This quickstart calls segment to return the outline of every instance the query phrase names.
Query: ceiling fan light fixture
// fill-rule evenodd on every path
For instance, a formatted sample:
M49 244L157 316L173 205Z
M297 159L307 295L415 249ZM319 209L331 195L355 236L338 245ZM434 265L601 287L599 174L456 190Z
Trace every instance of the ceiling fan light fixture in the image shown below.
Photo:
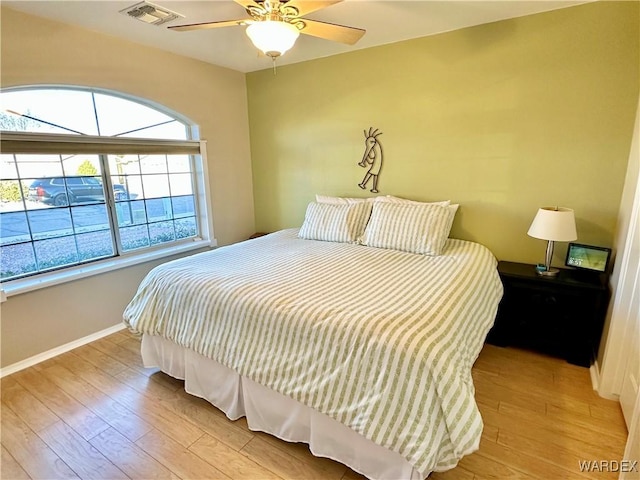
M255 47L262 51L266 55L274 58L282 55L294 45L299 35L299 31L297 27L287 22L276 20L266 20L253 23L247 27L246 32Z

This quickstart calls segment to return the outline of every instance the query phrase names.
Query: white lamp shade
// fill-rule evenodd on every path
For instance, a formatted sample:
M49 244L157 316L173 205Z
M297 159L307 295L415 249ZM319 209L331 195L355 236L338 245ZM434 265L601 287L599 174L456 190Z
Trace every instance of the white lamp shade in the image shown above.
M247 27L246 32L254 45L265 54L274 58L283 54L291 48L294 44L299 35L299 29L288 22L267 20L253 23Z
M545 240L558 241L572 241L577 239L577 234L574 213L572 209L560 207L541 207L538 211L527 233L532 237Z

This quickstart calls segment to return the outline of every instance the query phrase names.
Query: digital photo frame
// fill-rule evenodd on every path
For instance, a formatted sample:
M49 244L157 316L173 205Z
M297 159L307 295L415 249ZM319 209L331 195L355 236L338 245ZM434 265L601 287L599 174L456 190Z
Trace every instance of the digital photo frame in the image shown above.
M567 266L583 270L588 270L602 273L607 271L608 266L611 254L611 248L574 243L569 243L565 264Z

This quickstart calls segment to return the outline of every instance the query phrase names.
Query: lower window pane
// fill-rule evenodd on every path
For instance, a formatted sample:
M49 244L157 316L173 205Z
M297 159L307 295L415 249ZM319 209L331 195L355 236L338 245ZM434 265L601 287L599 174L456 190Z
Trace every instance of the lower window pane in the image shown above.
M26 182L21 182L17 180L0 180L0 204L3 211L15 211L24 209L24 198L28 193L28 186ZM0 175L4 174L3 171Z
M128 202L118 202L116 205L116 209L118 220L118 225L121 227L136 224L142 224L146 223L146 217L144 201L132 201Z
M142 198L144 198L142 183L142 177L139 175L127 175L120 177L112 177L112 181L114 185L114 190L120 192L120 194L116 196L116 200L132 200Z
M35 240L57 237L73 234L71 218L69 208L45 208L47 209L32 210L27 213L34 241Z
M0 244L4 245L18 243L31 240L30 232L25 211L19 212L4 212L0 213Z
M138 225L140 226L124 227L119 228L122 246L124 251L129 251L149 246L150 245L149 236L147 225Z
M175 224L176 238L179 239L193 237L195 237L197 233L197 226L195 216L190 218L176 219Z
M35 241L34 246L39 269L43 270L76 263L79 261L74 237L65 237Z
M4 280L37 272L37 267L33 247L31 243L5 246L0 247L0 259L1 273L0 278Z
M114 254L113 244L110 230L106 230L102 231L98 231L82 234L76 236L79 258L80 262L111 256Z
M149 224L149 232L150 240L152 245L164 243L173 241L175 238L174 226L172 221L168 221L166 222L161 222Z
M187 173L182 174L171 174L169 180L170 181L171 195L174 196L191 195L193 192L192 183L192 179L191 174Z
M166 174L154 174L150 175L143 175L142 178L144 194L145 198L158 198L170 196L170 191L168 177Z
M168 220L173 218L172 211L172 205L171 198L167 197L162 198L146 200L146 205L147 217L149 222L155 222L163 220Z
M72 213L73 223L76 233L83 233L91 231L102 230L109 229L109 222L107 209L105 204L95 204L72 208Z
M189 216L195 216L195 210L194 199L193 195L186 196L172 197L172 205L174 216L174 218Z

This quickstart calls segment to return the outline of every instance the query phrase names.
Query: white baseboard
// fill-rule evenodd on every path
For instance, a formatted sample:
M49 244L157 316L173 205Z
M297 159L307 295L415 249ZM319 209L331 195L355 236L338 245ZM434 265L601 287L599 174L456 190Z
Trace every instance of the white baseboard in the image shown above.
M30 367L44 361L94 341L122 330L127 327L122 323L118 324L103 330L47 351L0 369L0 378Z

